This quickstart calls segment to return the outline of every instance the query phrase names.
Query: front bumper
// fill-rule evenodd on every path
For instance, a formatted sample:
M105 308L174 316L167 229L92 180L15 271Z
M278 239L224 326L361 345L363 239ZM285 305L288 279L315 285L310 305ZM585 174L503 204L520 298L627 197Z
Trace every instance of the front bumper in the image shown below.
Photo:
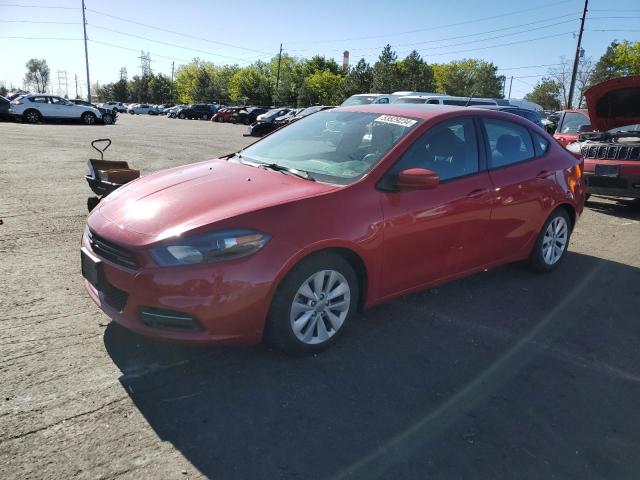
M139 334L157 339L200 344L255 344L261 341L269 306L272 281L259 276L260 262L250 262L259 256L250 257L241 261L182 267L131 269L111 262L93 252L87 238L83 237L82 244L84 251L102 262L102 282L100 291L85 279L85 288L92 300L115 322ZM194 318L198 329L174 329L151 324L147 321L149 312L172 312Z
M587 193L591 194L617 197L634 198L640 198L640 162L634 161L598 160L585 159L585 171L584 173L587 186ZM604 176L595 174L595 168L597 164L604 165L618 166L618 176Z

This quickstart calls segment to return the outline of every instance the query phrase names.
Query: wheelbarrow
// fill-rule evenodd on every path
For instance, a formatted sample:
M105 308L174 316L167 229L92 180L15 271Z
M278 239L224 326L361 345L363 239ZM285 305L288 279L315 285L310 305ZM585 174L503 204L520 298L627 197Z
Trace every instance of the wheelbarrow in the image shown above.
M90 213L95 208L102 199L118 188L127 183L140 177L140 171L129 168L128 162L122 161L104 160L104 153L112 143L110 139L97 139L91 142L91 146L100 154L100 159L90 159L87 161L89 173L85 177L91 189L98 197L89 197L87 200L87 207ZM104 147L100 148L95 144L106 143Z

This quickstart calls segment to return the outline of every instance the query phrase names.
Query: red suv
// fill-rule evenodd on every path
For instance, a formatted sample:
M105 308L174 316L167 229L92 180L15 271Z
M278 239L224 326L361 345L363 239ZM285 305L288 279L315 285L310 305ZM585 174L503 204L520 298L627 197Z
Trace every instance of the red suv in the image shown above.
M595 194L619 197L640 198L640 76L630 76L609 80L594 86L585 92L585 95L594 132L581 134L578 142L571 144L568 148L574 155L584 158L585 170L585 177L589 194Z
M356 310L506 263L526 260L535 270L552 271L564 257L575 222L583 209L585 195L581 163L540 128L523 118L501 112L468 108L393 104L338 108L308 116L227 157L158 172L129 183L109 195L90 214L82 241L82 270L88 295L115 321L136 332L158 338L201 343L256 343L265 338L286 351L317 351L334 342Z
M581 127L584 128L590 124L590 120L586 110L564 110L560 112L556 130L553 135L556 140L565 148L572 143L577 141Z

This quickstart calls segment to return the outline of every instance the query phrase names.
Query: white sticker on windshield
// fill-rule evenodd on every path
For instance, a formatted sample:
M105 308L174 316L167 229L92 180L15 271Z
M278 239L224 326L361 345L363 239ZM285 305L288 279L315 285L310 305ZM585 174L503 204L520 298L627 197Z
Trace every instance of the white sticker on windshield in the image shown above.
M406 127L410 127L416 124L418 120L414 120L409 118L389 115L381 115L374 120L375 122L379 122L391 124L398 125Z

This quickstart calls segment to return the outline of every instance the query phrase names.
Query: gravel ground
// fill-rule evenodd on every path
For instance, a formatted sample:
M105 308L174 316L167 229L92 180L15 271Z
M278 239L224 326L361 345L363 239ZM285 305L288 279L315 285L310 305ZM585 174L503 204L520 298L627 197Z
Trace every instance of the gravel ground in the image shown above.
M640 470L640 365L638 301L640 297L640 207L603 200L592 200L577 226L566 261L551 275L534 275L517 266L504 267L382 305L359 315L336 346L320 356L292 359L264 347L198 349L145 340L109 322L84 293L79 270L79 241L86 215L86 199L91 193L83 178L92 138L110 137L114 142L106 158L125 159L144 173L228 153L248 144L241 126L123 115L116 126L0 124L0 381L0 469L2 478L216 478L227 479L404 478L633 479Z

